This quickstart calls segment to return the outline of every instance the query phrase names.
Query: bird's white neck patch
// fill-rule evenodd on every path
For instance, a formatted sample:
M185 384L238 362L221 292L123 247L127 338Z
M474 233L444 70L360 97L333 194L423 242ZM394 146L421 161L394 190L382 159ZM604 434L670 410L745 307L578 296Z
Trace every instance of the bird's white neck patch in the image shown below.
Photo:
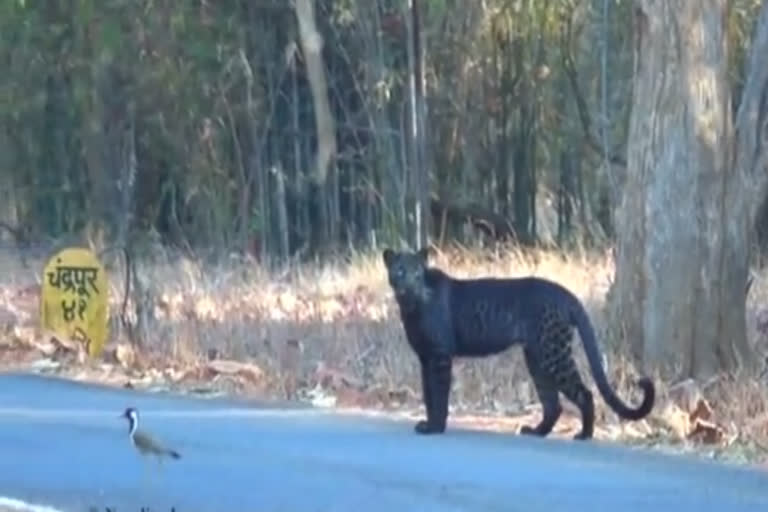
M138 416L136 412L137 411L130 411L129 414L129 435L133 437L133 435L137 429L138 425Z

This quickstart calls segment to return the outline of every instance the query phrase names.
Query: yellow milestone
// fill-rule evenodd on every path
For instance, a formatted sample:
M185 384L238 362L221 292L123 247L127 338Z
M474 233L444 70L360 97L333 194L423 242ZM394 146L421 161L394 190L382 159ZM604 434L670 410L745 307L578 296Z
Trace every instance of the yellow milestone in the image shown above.
M83 343L90 357L97 357L101 352L108 335L108 306L109 292L107 276L101 263L93 252L86 248L70 247L62 250L49 259L43 270L40 311L42 327L59 335Z

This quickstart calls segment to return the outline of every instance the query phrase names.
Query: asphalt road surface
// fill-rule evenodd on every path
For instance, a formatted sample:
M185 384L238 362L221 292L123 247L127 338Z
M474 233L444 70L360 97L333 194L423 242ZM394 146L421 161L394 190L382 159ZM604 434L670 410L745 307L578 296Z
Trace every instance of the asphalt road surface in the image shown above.
M0 495L69 511L140 511L142 506L154 511L175 511L332 512L434 511L521 512L595 511L632 512L768 511L768 474L685 457L666 455L604 443L522 437L516 435L452 429L442 436L421 437L412 432L412 423L343 415L304 407L286 407L216 399L200 399L105 388L38 376L0 374ZM183 454L181 459L162 464L143 463L128 441L126 420L118 417L127 405L137 406L142 414L142 426Z

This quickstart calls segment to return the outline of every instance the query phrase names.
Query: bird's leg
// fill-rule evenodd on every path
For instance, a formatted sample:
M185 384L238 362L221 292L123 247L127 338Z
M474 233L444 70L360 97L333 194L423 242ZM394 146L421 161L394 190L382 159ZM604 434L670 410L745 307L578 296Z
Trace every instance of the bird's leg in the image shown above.
M157 479L160 474L160 463L161 465L160 457L156 457L158 466L156 469L153 469L152 474L154 475L153 478L154 481L157 481Z
M140 457L142 469L142 487L146 486L148 482L148 476L149 478L147 464L143 457Z

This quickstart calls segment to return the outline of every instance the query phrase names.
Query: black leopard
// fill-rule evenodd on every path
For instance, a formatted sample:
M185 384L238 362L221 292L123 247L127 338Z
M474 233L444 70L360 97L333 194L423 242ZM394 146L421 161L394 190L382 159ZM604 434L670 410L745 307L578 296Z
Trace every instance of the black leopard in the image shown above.
M562 411L559 392L579 407L583 429L573 438L583 440L592 438L594 425L594 406L592 393L583 383L571 351L573 326L577 327L597 387L608 405L622 418L638 421L652 410L656 393L653 382L645 376L637 383L644 392L642 403L635 410L624 404L608 383L591 321L581 301L564 287L554 282L537 277L464 279L454 278L437 268L428 266L428 249L401 252L386 248L383 252L389 283L395 295L407 341L419 359L426 418L415 425L416 432L424 434L445 432L454 357L483 357L502 352L515 343L523 346L524 359L543 409L541 421L535 427L524 426L520 433L543 436L550 433Z

